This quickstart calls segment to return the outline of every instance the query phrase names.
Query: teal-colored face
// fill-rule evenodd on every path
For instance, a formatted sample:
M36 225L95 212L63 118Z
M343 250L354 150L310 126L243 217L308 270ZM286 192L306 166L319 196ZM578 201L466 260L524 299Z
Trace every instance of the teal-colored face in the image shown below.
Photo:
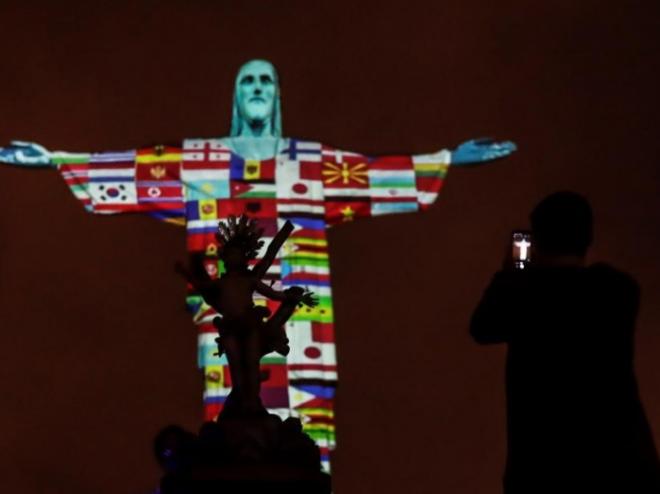
M236 93L238 109L241 117L248 122L266 121L272 117L273 113L278 89L277 84L277 79L274 67L269 62L261 60L253 60L242 66L237 77L237 82Z

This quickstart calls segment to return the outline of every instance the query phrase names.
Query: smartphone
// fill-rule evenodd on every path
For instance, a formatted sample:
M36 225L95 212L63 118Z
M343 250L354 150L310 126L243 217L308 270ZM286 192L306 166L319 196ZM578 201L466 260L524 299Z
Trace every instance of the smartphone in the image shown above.
M531 260L532 237L530 231L517 230L512 232L512 259L514 268L519 269L524 269L528 267Z

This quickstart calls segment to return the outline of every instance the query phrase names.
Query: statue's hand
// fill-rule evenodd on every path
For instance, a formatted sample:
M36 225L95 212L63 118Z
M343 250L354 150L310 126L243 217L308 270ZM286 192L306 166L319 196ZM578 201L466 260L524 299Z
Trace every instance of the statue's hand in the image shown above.
M299 286L292 286L284 291L288 301L294 303L300 307L304 305L312 308L318 305L319 301L318 297L314 293L309 291L305 291L305 289Z
M493 160L505 157L517 150L517 146L512 141L496 142L490 138L481 138L467 141L458 146L451 154L451 165L475 164Z
M51 164L51 153L41 145L35 143L20 141L12 141L9 146L0 148L0 162L4 163L31 166L46 166Z
M319 304L319 300L317 296L312 292L305 292L302 297L301 299L301 303L311 308L315 307Z

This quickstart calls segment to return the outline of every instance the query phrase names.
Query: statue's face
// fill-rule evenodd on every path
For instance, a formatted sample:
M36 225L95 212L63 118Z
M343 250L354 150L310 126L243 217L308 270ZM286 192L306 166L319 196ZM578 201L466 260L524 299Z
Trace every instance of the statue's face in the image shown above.
M237 80L237 100L238 108L242 118L250 122L259 121L263 121L271 117L273 113L274 104L277 93L277 82L274 68L269 62L258 60L254 60L246 64L240 69Z
M230 270L234 270L243 268L247 266L248 260L243 250L234 246L229 247L225 247L222 251L221 256L220 256L224 263L226 268Z

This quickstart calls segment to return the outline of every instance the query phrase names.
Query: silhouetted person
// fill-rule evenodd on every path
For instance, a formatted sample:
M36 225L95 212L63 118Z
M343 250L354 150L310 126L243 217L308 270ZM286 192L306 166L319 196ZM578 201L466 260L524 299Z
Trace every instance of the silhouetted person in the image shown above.
M633 333L639 301L639 286L631 277L605 264L585 265L585 256L592 239L592 212L585 199L575 193L559 192L544 199L530 215L534 253L531 266L524 270L505 269L496 274L473 315L470 334L481 344L508 343L506 378L508 442L507 463L504 478L504 491L508 494L619 492L627 494L660 493L659 463L651 432L640 402L633 366Z

